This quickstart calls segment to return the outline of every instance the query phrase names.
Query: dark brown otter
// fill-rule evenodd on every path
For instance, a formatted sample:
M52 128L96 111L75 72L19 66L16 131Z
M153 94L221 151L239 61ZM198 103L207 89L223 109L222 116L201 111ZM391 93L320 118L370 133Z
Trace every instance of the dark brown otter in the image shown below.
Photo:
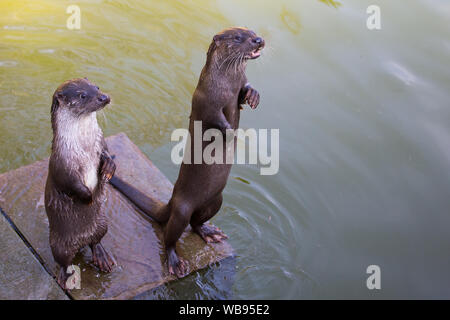
M226 184L231 168L231 164L207 164L202 160L202 164L192 164L182 163L178 178L175 184L172 197L167 205L155 202L130 185L116 177L112 178L110 182L140 208L145 213L155 220L161 223L167 223L164 232L164 242L168 257L169 272L179 277L184 276L187 272L185 263L176 253L176 243L189 223L194 231L200 235L206 242L221 242L227 236L218 229L205 224L209 220L218 212L222 204L222 192ZM237 129L239 124L241 104L248 103L252 109L257 107L260 97L258 92L250 86L245 75L245 69L247 61L259 57L261 50L264 46L264 40L256 35L253 31L243 28L231 28L221 32L214 37L208 51L206 64L203 69L196 89L193 95L189 129L192 138L194 134L194 121L202 121L202 133L211 128L220 129L225 135L226 129ZM224 156L226 153L226 144L224 144ZM191 144L191 154L195 153ZM203 150L208 143L203 143Z
M89 245L92 250L94 263L101 271L110 272L115 263L113 259L102 246L101 240L107 231L107 219L104 208L105 198L105 184L113 176L115 169L115 164L109 155L107 146L96 118L96 111L102 109L110 102L110 98L101 92L98 87L91 83L86 79L75 79L63 83L56 90L54 94L51 108L51 118L53 133L52 149L49 164L49 170L45 190L45 206L49 222L50 234L49 238L51 250L55 260L60 265L60 271L57 279L62 288L66 289L66 281L69 276L67 269L72 263L74 256L82 247Z

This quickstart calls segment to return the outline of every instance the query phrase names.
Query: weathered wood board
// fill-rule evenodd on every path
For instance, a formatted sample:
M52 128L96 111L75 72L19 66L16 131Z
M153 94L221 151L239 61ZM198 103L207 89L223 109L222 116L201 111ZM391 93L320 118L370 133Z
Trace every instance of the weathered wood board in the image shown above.
M146 218L118 191L108 184L107 189L107 211L110 219L109 230L103 241L104 246L115 256L118 265L111 274L100 273L91 261L91 252L86 247L73 262L81 267L81 289L69 291L73 299L124 299L131 298L175 278L168 273L162 241L162 230L160 226ZM47 268L55 274L58 270L52 256L48 241L48 222L44 206L44 188L47 175L48 159L0 175L0 206L33 247L45 263ZM151 197L166 202L170 199L173 185L128 138L124 133L107 138L110 153L116 156L115 160L117 167L116 175L129 182ZM191 272L233 255L231 246L227 243L217 244L207 244L198 236L187 230L179 241L177 249L181 256L187 260L190 273Z
M30 251L22 240L13 229L3 215L0 215L0 300L6 300L27 299L25 300L68 299L62 290Z

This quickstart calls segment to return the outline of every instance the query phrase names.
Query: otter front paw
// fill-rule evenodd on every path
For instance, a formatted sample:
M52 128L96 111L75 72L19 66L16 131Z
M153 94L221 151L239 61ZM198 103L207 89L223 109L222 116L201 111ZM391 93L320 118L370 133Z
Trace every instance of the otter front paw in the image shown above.
M86 190L85 190L78 195L79 200L83 203L88 205L92 204L93 200L93 196L91 191L86 187Z
M244 103L248 103L249 106L253 109L255 109L258 105L260 100L260 96L257 90L249 86L247 89L246 95L245 95L244 99Z
M106 153L102 153L101 157L101 161L102 165L101 167L100 174L102 178L102 180L107 181L109 181L113 176L115 172L116 168L116 166L111 156L110 156Z

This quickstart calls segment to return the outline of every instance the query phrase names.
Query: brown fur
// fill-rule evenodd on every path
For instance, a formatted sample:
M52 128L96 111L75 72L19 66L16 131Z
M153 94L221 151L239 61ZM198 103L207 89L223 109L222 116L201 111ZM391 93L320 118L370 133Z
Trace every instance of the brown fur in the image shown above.
M96 111L106 106L110 100L108 96L100 92L98 88L86 79L75 79L66 82L57 88L53 96L51 112L53 135L52 150L49 162L49 170L45 190L45 207L49 222L50 234L49 238L51 250L55 260L61 267L58 282L64 288L68 277L67 270L77 252L83 247L88 245L92 247L94 260L102 271L110 271L113 263L112 259L105 251L100 242L108 228L104 207L105 197L105 184L114 173L115 167L114 163L109 156L107 147L101 130L96 119Z
M227 129L237 129L239 124L241 104L247 103L255 109L259 102L259 93L246 82L245 69L247 61L259 57L259 52L264 46L264 40L260 38L252 31L242 28L232 28L223 31L215 36L208 50L206 63L201 73L200 78L192 99L192 109L189 126L189 134L193 137L194 121L202 121L202 133L211 128L219 129L225 134ZM184 261L176 254L175 247L177 241L187 226L191 224L193 231L198 233L206 242L219 242L226 238L221 231L205 224L210 219L219 211L222 203L222 192L226 184L231 168L231 164L190 164L182 163L179 175L174 187L172 197L168 204L158 203L147 197L138 190L115 176L110 182L148 215L157 221L166 224L164 234L164 242L168 257L169 271L179 277L185 276L187 270ZM203 143L204 150L208 143ZM191 155L194 154L192 144Z

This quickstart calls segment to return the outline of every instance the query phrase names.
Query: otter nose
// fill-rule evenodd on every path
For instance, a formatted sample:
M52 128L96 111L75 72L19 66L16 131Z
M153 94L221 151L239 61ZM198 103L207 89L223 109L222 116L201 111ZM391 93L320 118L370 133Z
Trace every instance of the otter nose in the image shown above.
M260 45L265 41L260 37L257 37L252 40L252 41L257 44Z
M109 96L108 96L104 94L103 94L98 97L98 101L103 103L105 102L109 102L110 100Z

